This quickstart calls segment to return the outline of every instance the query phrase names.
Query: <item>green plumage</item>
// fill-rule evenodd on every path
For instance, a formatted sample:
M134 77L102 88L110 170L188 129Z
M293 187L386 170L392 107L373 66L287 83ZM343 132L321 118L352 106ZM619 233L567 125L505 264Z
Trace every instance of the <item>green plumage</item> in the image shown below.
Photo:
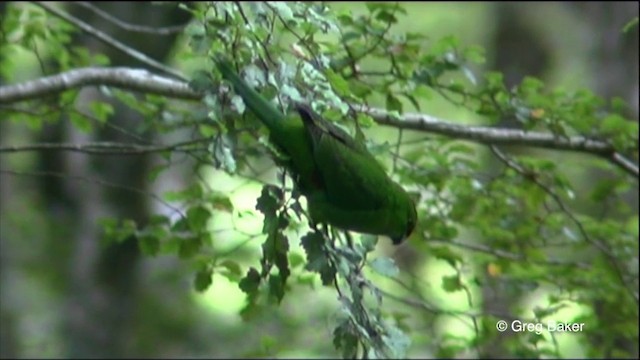
M327 223L340 229L372 234L389 236L396 244L408 237L413 230L417 220L415 205L403 188L389 178L381 165L367 150L364 144L356 141L348 134L330 122L323 119L306 105L298 103L294 105L300 117L286 117L264 98L244 82L236 73L228 61L218 58L216 62L223 77L231 83L236 91L243 99L246 105L269 130L271 141L290 158L288 166L301 192L307 199L310 216L315 223Z

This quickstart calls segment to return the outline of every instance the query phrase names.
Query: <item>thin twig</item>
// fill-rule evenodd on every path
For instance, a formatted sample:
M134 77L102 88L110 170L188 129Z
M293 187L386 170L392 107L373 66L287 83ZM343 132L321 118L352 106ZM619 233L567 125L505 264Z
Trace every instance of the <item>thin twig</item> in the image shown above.
M151 144L153 143L141 136L118 125L114 122L110 121L103 122L97 118L92 114L79 110L75 108L72 108L67 111L72 111L80 115L89 119L95 124L99 126L103 126L137 141L141 143Z
M180 209L170 204L154 193L147 192L133 187L114 183L99 179L76 175L71 175L63 173L47 171L35 171L27 172L10 170L0 169L0 175L23 176L32 176L36 177L41 176L48 176L82 181L91 183L95 183L100 185L124 190L148 196L152 198L173 211L178 214L184 219L184 215Z
M190 152L196 150L207 150L207 147L199 148L193 148L192 145L211 141L208 139L198 139L169 145L146 145L126 143L110 142L99 142L79 144L67 143L38 143L26 145L0 146L0 153L8 153L49 150L70 151L92 154L103 155L122 155L143 154L168 151L185 152Z
M91 26L79 19L44 2L37 1L32 3L37 5L54 15L70 23L90 35L100 40L106 44L114 48L123 52L131 57L165 73L173 76L184 81L186 79L177 71L149 57L135 49L128 46L115 39L109 35Z
M492 248L477 244L472 244L455 241L442 241L434 239L429 239L430 243L438 243L446 245L451 245L477 252L480 252L494 256L498 258L502 258L514 261L528 261L541 264L555 266L566 266L577 267L583 269L588 269L592 266L583 262L570 262L552 258L544 260L532 260L523 255Z
M89 2L83 1L74 2L74 4L88 9L104 19L122 29L127 31L159 35L172 35L181 32L186 25L179 25L155 28L141 25L137 25L125 22L96 7Z
M439 308L424 301L398 296L377 287L381 294L388 298L406 305L426 311L435 315L445 315L457 317L468 317L472 319L489 315L505 320L515 320L519 318L507 313L496 311L491 311L479 313L475 313L458 310L451 310ZM393 279L397 282L400 280Z

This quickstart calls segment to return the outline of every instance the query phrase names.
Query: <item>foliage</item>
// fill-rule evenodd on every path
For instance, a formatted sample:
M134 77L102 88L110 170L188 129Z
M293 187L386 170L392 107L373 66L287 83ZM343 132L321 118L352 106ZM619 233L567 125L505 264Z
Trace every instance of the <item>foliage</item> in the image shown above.
M228 194L210 189L210 184L196 182L182 190L164 194L162 201L176 205L174 216L158 214L142 225L125 219L103 219L104 241L121 241L133 234L145 256L173 254L193 265L195 290L206 291L216 273L237 284L248 298L241 315L247 322L283 301L294 288L308 285L297 274L315 273L322 285L335 288L341 312L334 325L333 345L343 357L406 358L416 330L406 318L420 317L429 323L449 314L472 320L474 334L469 338L438 337L433 329L427 344L436 356L457 356L480 351L496 337L495 322L505 314L537 323L551 319L566 304L583 305L590 309L569 321L588 323L587 331L578 335L611 344L620 339L634 341L638 336L637 215L623 198L636 184L601 158L583 165L603 169L607 173L586 187L551 154L507 153L495 146L488 147L499 162L491 172L483 163L481 150L458 140L404 130L405 141L401 149L369 138L368 146L386 164L390 163L389 151L394 150L393 171L419 198L419 227L409 242L426 262L443 261L451 271L432 282L449 294L464 293L471 313L429 305L416 278L423 276L398 267L391 257L375 255L379 240L364 235L355 242L351 235L307 225L302 199L286 185L265 184L254 208L263 216L261 258L246 266L234 253L221 251L207 224L222 213L238 215ZM276 161L281 155L264 140L258 122L247 113L241 99L218 86L220 79L210 59L220 51L233 55L245 79L279 105L290 99L314 101L328 118L353 132L378 126L368 115L354 113L351 104L380 104L394 117L413 110L425 113L430 100L438 97L494 126L511 119L527 132L540 131L562 138L579 135L612 143L618 153L638 159L638 123L625 118L626 106L620 98L607 101L586 90L549 90L540 79L530 77L508 89L500 72L477 73L485 58L481 47L464 47L455 36L434 40L423 34L392 31L407 12L400 4L368 3L364 14L336 11L318 3L250 3L210 2L182 7L196 19L184 31L188 45L179 55L180 60L201 63L190 79L191 87L206 94L197 107L150 95L141 100L128 92L103 88L104 93L139 112L145 119L139 130L169 133L187 130L210 145L203 159L201 150L192 152L199 166L211 165L239 177L251 177L250 161L268 152ZM69 46L74 27L47 15L40 8L9 6L3 25L7 41L2 43L2 76L9 81L15 64L5 55L18 51L44 52L55 61L42 75L94 64L107 64L109 59ZM11 119L35 129L66 114L75 128L88 132L105 127L114 110L107 102L96 102L78 110L77 91L69 91L49 101L35 99L29 111L11 111ZM483 312L478 288L498 283L517 299L536 289L546 289L550 301L530 315L515 308L499 313ZM514 356L560 356L553 334L547 333L537 337L515 336L506 341ZM168 150L150 176L150 182L171 166L174 153ZM409 305L396 312L386 310L387 301L402 299ZM303 265L291 248L294 241L303 247L306 258ZM590 346L588 356L601 357L604 349ZM303 236L291 235L304 228Z

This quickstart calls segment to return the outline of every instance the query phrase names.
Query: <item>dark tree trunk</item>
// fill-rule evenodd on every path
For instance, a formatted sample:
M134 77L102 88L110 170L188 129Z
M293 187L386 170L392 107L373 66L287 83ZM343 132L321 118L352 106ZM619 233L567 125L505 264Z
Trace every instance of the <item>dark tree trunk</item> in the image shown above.
M55 239L69 242L67 270L67 307L64 339L68 341L68 356L73 358L120 357L132 356L131 351L137 295L140 259L136 238L131 237L119 244L102 244L98 220L103 217L134 220L139 226L144 226L150 215L149 197L143 194L150 190L147 179L150 166L150 155L90 157L86 155L53 152L41 154L39 169L89 178L140 190L135 192L115 187L109 187L93 182L81 182L64 178L42 178L39 186L52 217L61 221L56 226L69 230L65 239ZM116 112L108 120L108 126L96 130L90 135L82 134L68 124L66 118L42 132L39 141L62 142L97 141L132 142L133 138L126 133L135 133L142 120L140 116L119 103L112 103ZM161 62L168 57L177 35L167 36L128 32L103 19L90 10L69 3L65 8L73 15L152 58ZM189 19L187 13L177 9L177 4L157 6L147 2L97 2L92 5L127 23L155 27L183 24ZM79 33L74 40L74 45L88 48L91 53L103 53L111 59L111 66L127 66L141 68L147 67L85 33ZM82 106L95 100L108 101L92 89L85 89L78 97L77 105ZM153 142L154 134L148 133L143 136Z

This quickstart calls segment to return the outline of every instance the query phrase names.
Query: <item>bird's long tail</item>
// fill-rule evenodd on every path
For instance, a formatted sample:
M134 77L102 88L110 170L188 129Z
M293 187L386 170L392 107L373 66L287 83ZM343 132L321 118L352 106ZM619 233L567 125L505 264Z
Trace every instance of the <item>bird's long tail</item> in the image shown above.
M285 117L276 107L257 92L246 84L238 75L229 61L218 55L215 60L217 66L224 79L230 82L237 94L241 96L245 104L271 131L276 130L283 125Z

